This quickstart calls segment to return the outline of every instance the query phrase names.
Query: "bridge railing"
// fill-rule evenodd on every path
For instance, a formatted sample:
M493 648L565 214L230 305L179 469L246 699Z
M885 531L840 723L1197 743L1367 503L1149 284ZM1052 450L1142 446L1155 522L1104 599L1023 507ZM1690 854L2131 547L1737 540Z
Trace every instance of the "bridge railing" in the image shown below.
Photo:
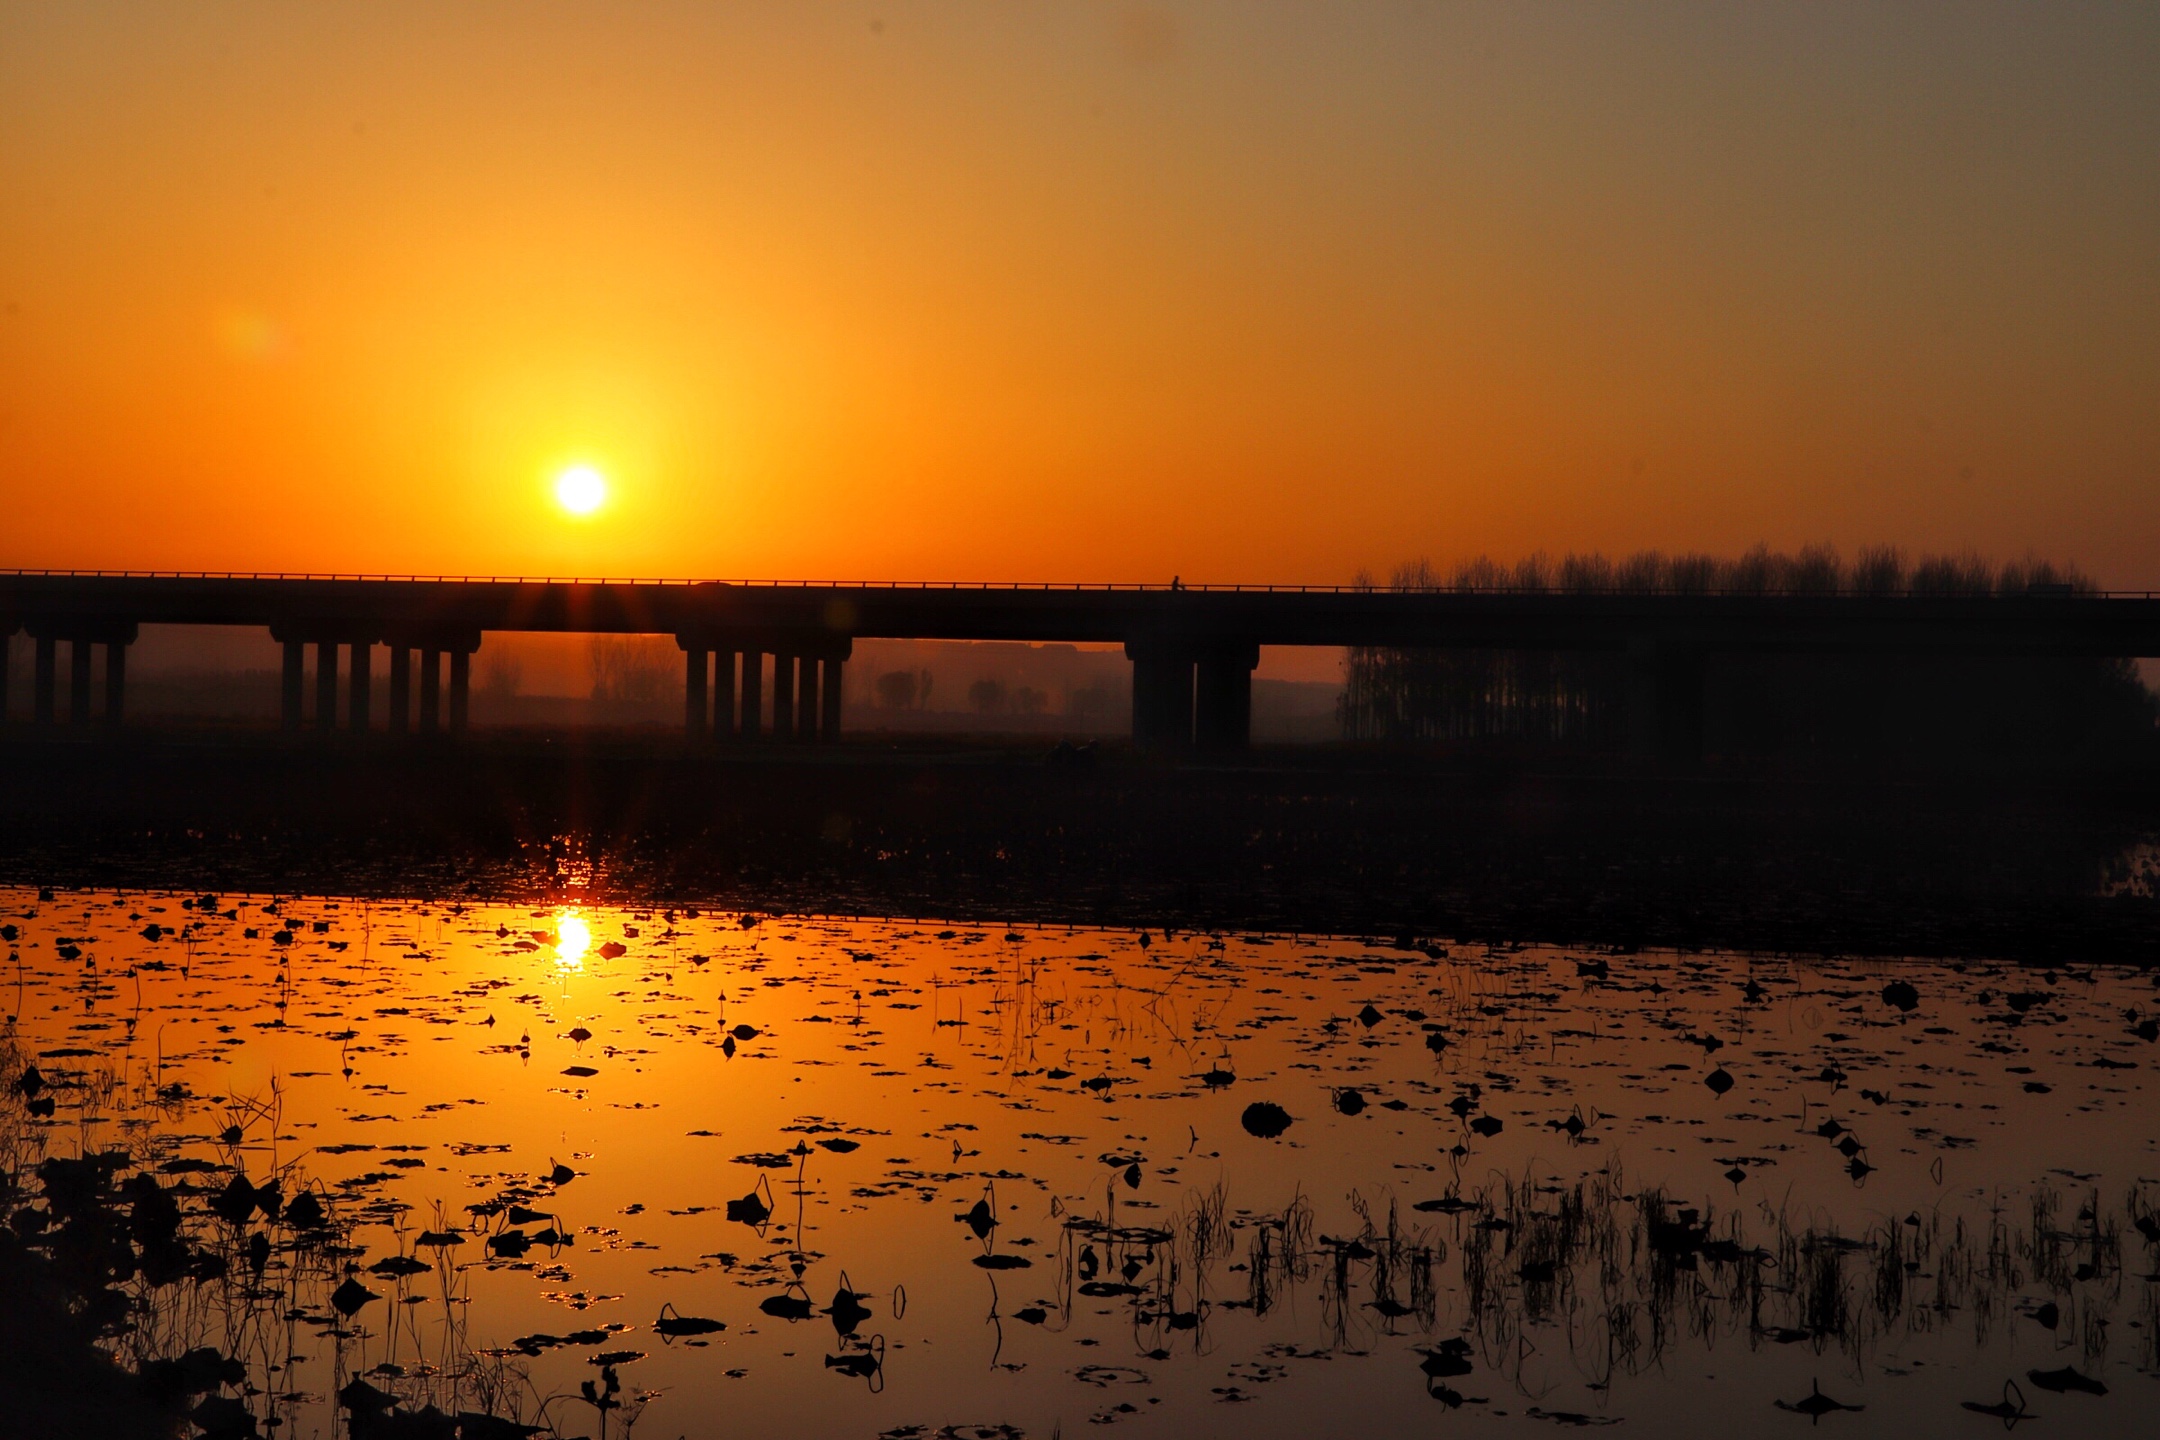
M1849 590L1823 591L1718 587L1572 587L1556 585L1446 584L1403 586L1367 584L1270 584L1186 582L1044 582L648 577L560 575L492 575L401 573L93 569L0 567L0 577L293 582L597 585L660 587L723 585L750 588L807 588L910 591L998 591L1087 593L1392 594L1562 595L1622 597L1665 596L1728 598L1918 598L1941 599L2156 599L2160 591L2117 589L2053 589L1959 594L1901 590L1878 594Z

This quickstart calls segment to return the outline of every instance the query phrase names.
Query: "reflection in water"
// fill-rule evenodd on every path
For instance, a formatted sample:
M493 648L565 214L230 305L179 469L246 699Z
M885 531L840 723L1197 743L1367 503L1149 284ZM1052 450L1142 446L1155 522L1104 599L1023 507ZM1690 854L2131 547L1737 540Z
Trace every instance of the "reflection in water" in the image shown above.
M589 923L583 915L571 910L557 911L555 918L554 949L558 966L565 971L576 971L582 969L585 956L591 945L591 932Z
M1049 1434L1085 1420L1204 1434L1332 1430L1352 1408L1371 1425L1619 1422L1705 1435L1792 1411L1860 1435L2041 1418L2079 1434L2142 1434L2160 1364L2153 1142L2144 1083L2156 1033L2152 979L2131 971L1824 963L1259 936L983 930L715 915L10 892L0 898L16 980L0 1110L8 1227L160 1402L212 1435L424 1434L429 1407L467 1436L628 1434L775 1427L822 1435Z

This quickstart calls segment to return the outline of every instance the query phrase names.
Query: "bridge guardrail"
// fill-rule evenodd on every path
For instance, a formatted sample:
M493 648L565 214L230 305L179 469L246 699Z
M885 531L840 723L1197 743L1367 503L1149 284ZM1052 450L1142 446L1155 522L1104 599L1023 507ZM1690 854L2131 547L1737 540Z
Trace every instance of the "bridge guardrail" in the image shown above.
M1036 582L888 580L878 581L751 578L672 578L589 576L464 575L409 573L61 569L0 567L0 577L216 580L383 583L610 585L665 587L723 585L756 588L1084 593L1386 594L1569 595L1592 597L1678 596L1704 598L2140 599L2160 599L2160 591L2119 589L1971 594L1900 591L1881 595L1850 591L1761 590L1726 588L1565 588L1556 586L1456 585L1402 587L1381 585L1146 582Z

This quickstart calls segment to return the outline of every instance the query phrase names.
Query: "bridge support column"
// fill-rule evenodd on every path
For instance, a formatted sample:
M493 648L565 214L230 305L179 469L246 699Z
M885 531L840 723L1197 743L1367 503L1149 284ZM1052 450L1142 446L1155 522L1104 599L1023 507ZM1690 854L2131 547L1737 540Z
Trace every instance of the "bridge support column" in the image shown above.
M0 726L7 724L12 653L12 637L16 626L11 622L0 624Z
M843 690L844 658L833 656L823 659L823 681L820 738L827 743L838 741L841 732L844 694Z
M441 650L423 647L420 651L420 684L418 728L422 734L434 734L439 730Z
M1193 742L1194 666L1190 652L1150 643L1127 643L1126 651L1133 664L1133 739L1142 749L1178 753L1189 748Z
M757 743L762 735L764 653L752 648L742 653L739 739L746 743Z
M316 695L314 717L315 728L320 731L333 731L337 726L338 664L340 647L333 641L324 640L316 642Z
M364 734L370 729L371 717L372 642L362 638L352 644L348 682L348 725L355 732Z
M797 708L797 739L806 742L816 741L820 716L819 687L820 660L815 656L805 655L799 661L799 698Z
M1704 746L1707 656L1699 647L1639 637L1629 643L1626 751L1631 764L1687 768L1700 763Z
M408 646L393 643L389 648L389 681L387 727L392 734L403 734L408 730L410 723L412 650Z
M726 743L736 736L737 675L738 652L722 648L714 653L714 682L712 704L712 736L717 742Z
M103 720L110 727L118 727L123 723L125 692L125 668L127 643L114 638L106 640L106 670Z
M795 737L794 703L796 680L796 655L776 653L774 657L774 672L772 702L772 736L775 741L784 743Z
M33 719L38 726L50 726L55 720L56 664L57 640L49 634L35 635L33 693Z
M450 651L449 731L454 735L462 736L467 732L469 724L469 696L472 651L462 648Z
M92 641L80 637L70 640L70 670L69 721L71 725L86 725L91 718L91 694L92 684L91 651Z
M1217 752L1236 752L1249 748L1251 728L1252 673L1259 659L1257 644L1216 647L1202 652L1197 662L1195 694L1195 740L1200 749Z
M304 642L296 639L283 639L282 644L283 654L281 694L281 727L288 732L297 732L302 726L303 675L304 669Z
M685 738L692 746L703 742L709 735L707 686L711 655L706 649L685 645Z

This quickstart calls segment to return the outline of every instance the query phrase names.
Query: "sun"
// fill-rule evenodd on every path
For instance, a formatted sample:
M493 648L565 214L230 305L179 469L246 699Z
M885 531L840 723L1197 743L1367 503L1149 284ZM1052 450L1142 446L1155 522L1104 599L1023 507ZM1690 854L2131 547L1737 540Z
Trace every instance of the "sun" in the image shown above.
M593 466L580 464L567 467L555 479L554 492L557 503L567 512L576 516L588 516L605 504L608 491L607 479Z

